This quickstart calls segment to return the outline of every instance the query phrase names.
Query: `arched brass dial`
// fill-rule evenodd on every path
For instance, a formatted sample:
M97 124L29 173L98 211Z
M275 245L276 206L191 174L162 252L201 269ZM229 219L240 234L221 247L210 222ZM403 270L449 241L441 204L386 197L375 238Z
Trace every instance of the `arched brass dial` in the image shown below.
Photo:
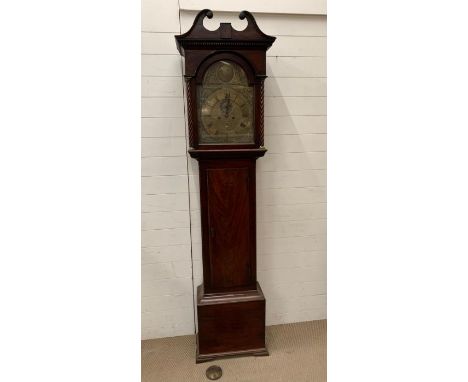
M206 144L230 144L253 143L254 137L253 114L253 88L249 86L244 72L240 66L228 61L219 61L211 66L205 75L203 84L199 89L198 95L199 99L198 105L199 125L199 143Z

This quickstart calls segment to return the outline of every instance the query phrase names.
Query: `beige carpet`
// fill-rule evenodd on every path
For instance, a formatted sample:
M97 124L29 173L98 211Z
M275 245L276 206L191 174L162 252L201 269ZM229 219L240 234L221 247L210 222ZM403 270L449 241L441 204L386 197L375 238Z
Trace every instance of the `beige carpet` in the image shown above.
M226 382L257 382L261 381L274 382L326 382L326 320L299 323L271 326L267 328L267 347L271 356L263 357L250 357L234 358L196 364L195 359L196 345L195 336L183 336L142 341L142 382L204 382L209 381L205 375L206 369L212 365L219 365L223 371L223 376L217 381Z

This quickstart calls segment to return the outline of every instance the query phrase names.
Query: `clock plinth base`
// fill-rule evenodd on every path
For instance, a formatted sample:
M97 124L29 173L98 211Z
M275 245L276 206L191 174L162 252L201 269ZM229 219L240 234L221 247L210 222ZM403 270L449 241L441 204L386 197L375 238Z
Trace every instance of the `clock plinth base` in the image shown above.
M213 361L218 359L238 357L251 356L269 356L269 351L265 348L260 349L254 349L242 351L230 352L223 353L203 354L199 354L199 350L197 349L196 359L196 363L200 363Z
M204 294L203 285L197 287L197 308L198 318L197 351L196 362L198 363L227 357L248 356L264 356L269 355L265 345L265 298L258 282L255 289L246 291Z

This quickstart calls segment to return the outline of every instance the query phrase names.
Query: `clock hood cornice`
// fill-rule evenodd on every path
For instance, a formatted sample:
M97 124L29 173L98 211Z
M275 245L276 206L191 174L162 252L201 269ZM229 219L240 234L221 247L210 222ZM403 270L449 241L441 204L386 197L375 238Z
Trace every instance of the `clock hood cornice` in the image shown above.
M182 56L185 56L185 50L190 50L207 49L211 50L236 49L243 49L268 50L276 39L275 37L267 35L260 30L253 16L250 12L244 10L239 15L240 20L247 19L248 23L247 27L243 30L239 31L233 28L230 23L220 23L220 27L212 32L204 27L203 23L204 17L213 18L213 12L207 8L198 13L190 30L183 34L175 36L178 50Z

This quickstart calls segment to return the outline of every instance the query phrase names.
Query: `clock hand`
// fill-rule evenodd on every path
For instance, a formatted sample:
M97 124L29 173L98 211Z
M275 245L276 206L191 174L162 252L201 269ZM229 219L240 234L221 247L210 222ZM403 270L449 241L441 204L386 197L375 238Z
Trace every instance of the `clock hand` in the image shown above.
M230 99L230 93L226 93L224 98L220 103L220 109L223 113L225 118L227 118L229 115L231 111L233 106Z

